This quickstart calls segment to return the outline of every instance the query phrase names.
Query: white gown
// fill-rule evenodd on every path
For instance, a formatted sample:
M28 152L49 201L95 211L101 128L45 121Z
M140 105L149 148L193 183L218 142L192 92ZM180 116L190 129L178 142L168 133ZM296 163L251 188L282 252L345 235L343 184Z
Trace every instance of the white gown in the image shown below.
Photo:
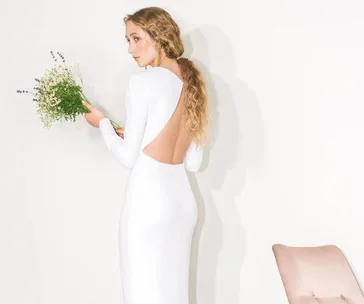
M108 149L115 155L123 166L131 169L126 189L125 199L120 218L120 259L124 304L189 304L189 279L191 242L198 216L197 205L188 180L186 170L194 172L199 170L203 157L203 149L197 147L195 141L191 142L182 164L174 164L162 163L141 151L158 136L165 127L176 110L184 84L173 72L161 67L154 67L131 77L125 99L126 117L124 140L116 134L108 118L103 118L100 122L99 127Z

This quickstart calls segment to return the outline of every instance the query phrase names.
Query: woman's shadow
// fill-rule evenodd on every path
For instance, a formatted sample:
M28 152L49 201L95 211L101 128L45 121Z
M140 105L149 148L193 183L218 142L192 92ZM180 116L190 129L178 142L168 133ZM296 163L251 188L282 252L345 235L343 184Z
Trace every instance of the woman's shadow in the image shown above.
M241 195L245 185L248 172L259 173L263 152L263 127L259 105L254 93L247 84L237 78L237 72L232 45L225 33L215 26L207 25L194 30L183 38L186 51L185 56L192 59L203 73L208 88L210 111L209 143L205 150L203 172L189 176L197 200L199 212L199 220L196 227L192 245L191 260L190 304L212 304L223 303L236 304L241 303L240 296L240 277L246 251L246 243L244 230L237 207L244 208L245 203L241 198L238 206L236 198ZM218 76L211 71L219 71Z

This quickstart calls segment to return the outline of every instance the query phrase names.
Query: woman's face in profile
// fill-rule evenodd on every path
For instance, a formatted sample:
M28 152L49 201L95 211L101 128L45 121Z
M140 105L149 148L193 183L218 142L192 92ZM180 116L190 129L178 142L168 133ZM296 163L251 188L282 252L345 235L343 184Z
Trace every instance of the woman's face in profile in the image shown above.
M157 52L155 46L155 40L146 32L138 26L131 21L126 22L126 33L125 37L129 45L128 52L132 55L134 59L140 67L144 67L152 64L154 60L155 60L157 56Z

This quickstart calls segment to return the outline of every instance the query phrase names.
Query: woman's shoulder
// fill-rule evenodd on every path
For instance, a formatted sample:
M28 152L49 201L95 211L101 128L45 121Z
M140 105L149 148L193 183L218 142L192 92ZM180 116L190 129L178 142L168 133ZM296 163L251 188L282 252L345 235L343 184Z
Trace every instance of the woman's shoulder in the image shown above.
M133 81L136 82L147 84L153 84L164 83L168 82L170 84L175 81L180 82L180 81L176 75L175 75L169 70L165 68L159 67L148 67L148 68L142 71L140 71L132 75Z
M129 89L136 90L140 89L141 88L149 87L150 83L150 79L151 79L150 75L149 75L143 71L138 71L140 72L133 73L129 78L128 84L129 88Z
M153 86L154 88L158 82L161 82L159 77L156 80L156 73L152 69L148 70L139 71L134 73L129 77L129 81L128 86L129 90L133 91L135 95L142 96L146 96L151 94L153 90Z
M152 75L146 71L142 70L144 71L139 71L132 74L131 75L129 78L129 85L128 83L129 88L133 90L136 89L136 90L142 88L140 87L146 88L144 87L148 87L151 85Z
M174 89L179 90L182 83L177 76L170 71L164 68L154 67L149 67L142 71L132 74L129 81L129 89L136 92L136 94L150 97L156 95L165 94L165 92L169 92Z

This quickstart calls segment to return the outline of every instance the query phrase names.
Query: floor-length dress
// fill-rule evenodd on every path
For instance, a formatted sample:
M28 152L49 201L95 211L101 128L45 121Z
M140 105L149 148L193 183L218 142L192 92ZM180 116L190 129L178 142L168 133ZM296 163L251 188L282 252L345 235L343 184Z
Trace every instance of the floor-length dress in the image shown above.
M184 84L173 72L161 67L153 67L131 77L125 97L126 118L124 140L116 134L108 118L103 118L99 125L103 137L108 148L120 161L122 165L131 169L126 188L125 200L120 217L120 259L124 304L189 304L189 288L190 252L192 238L198 216L196 201L190 186L186 170L195 172L200 169L203 157L203 149L198 147L195 141L191 141L183 162L179 164L171 164L158 161L142 151L146 146L155 140L167 126L178 106Z

